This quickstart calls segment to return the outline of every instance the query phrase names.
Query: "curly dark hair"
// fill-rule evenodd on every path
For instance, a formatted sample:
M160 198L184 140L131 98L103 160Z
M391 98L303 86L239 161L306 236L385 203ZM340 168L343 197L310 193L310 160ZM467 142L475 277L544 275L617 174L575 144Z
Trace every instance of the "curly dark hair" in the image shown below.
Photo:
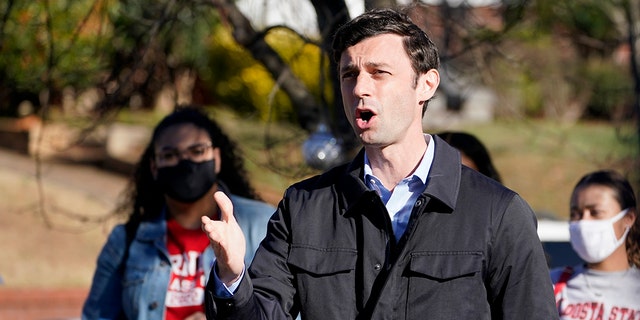
M638 215L636 200L636 196L632 187L628 180L621 174L613 170L600 170L586 174L581 178L573 189L572 198L578 190L591 185L599 185L607 187L613 190L615 198L622 209L629 209L629 213L633 213L636 218L634 223L630 230L626 239L628 262L640 268L640 219Z
M120 213L129 212L129 221L135 220L139 221L155 219L160 213L165 204L164 194L154 179L151 169L151 161L155 156L154 145L159 135L168 128L177 124L189 123L206 130L214 147L220 148L221 164L221 169L218 175L218 181L222 183L228 192L240 196L257 200L261 200L249 183L243 161L235 144L222 130L218 124L210 118L198 106L178 106L172 113L163 118L155 128L150 141L137 164L125 193L125 197L118 210Z

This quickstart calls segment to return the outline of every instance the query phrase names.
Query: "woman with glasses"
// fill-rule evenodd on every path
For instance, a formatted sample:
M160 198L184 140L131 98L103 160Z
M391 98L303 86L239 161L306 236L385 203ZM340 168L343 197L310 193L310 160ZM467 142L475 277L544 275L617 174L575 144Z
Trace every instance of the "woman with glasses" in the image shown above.
M128 223L115 226L99 256L90 292L83 308L82 319L204 319L204 289L215 257L207 236L201 229L201 216L205 215L213 219L219 218L219 210L212 196L218 189L230 197L234 207L234 214L243 232L247 235L245 263L249 264L259 243L265 235L267 222L276 208L261 201L249 184L242 161L233 143L214 121L192 106L178 109L163 119L155 128L150 142L138 164L129 186L126 200L120 207L120 212L129 212Z
M560 319L637 319L640 315L640 231L640 227L634 191L628 181L616 171L595 171L586 175L575 186L570 203L570 240L573 248L585 263L581 265L555 269L551 271Z

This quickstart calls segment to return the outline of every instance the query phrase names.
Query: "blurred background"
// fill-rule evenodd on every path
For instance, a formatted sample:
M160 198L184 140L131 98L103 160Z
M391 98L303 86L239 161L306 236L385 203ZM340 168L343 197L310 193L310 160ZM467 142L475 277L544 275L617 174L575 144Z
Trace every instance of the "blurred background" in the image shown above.
M264 200L276 204L287 185L346 160L360 147L343 115L335 63L328 54L332 35L338 26L368 8L408 5L410 15L432 38L440 50L442 83L424 118L425 133L456 129L474 134L487 146L505 185L521 194L543 219L567 220L570 191L579 178L588 171L610 167L624 173L640 189L639 133L640 89L640 2L628 0L432 0L428 1L386 0L193 0L7 0L0 2L0 318L46 319L76 316L90 284L97 255L113 225L124 219L114 213L133 167L148 140L152 127L178 103L203 105L241 147L254 185ZM62 310L42 313L48 307Z

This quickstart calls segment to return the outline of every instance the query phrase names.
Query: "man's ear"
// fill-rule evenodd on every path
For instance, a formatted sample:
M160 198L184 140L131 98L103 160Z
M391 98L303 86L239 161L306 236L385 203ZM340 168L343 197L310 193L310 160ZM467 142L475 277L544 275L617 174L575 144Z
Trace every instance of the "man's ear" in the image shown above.
M423 74L419 76L417 85L418 97L420 102L423 103L428 100L432 98L435 94L440 82L440 78L439 73L436 69L431 69Z

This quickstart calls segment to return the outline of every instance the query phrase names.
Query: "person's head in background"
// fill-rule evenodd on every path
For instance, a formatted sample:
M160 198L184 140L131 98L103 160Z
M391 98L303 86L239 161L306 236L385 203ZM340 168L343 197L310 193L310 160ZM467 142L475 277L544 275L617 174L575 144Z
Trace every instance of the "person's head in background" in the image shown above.
M452 146L460 151L462 164L467 166L499 182L502 182L500 175L494 166L488 151L479 139L469 133L450 131L446 131L436 134Z
M627 269L632 264L640 267L640 222L637 218L636 197L634 191L626 178L616 171L610 170L602 170L589 173L582 177L574 188L570 202L570 232L571 242L574 249L590 268L606 271L614 271Z
M137 165L128 190L127 198L121 207L121 211L134 209L131 215L146 221L158 216L165 205L169 204L180 207L186 207L199 203L215 203L208 198L223 185L224 191L247 198L260 200L249 183L242 159L239 155L236 146L223 131L218 124L195 106L178 106L176 110L161 120L155 128L150 141Z

